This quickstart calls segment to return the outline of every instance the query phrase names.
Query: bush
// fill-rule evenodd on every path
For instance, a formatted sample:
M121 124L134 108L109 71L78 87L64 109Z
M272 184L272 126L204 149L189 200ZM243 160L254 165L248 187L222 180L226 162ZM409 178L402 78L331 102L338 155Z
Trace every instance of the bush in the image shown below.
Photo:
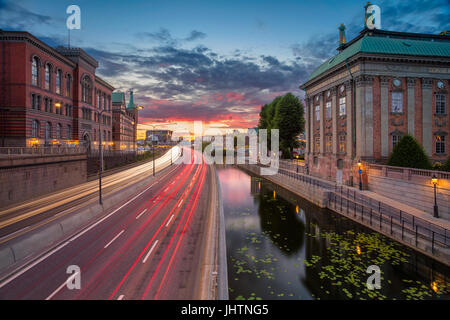
M414 168L423 169L431 169L432 165L423 148L411 135L405 135L396 145L393 151L388 160L387 164L390 166L394 166Z
M450 172L450 156L445 163L441 166L441 170L445 171Z

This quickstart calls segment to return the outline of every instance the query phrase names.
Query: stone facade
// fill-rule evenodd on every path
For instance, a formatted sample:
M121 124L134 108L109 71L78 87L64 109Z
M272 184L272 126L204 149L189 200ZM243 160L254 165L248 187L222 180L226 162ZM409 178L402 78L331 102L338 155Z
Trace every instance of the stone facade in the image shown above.
M414 136L424 147L430 158L434 161L444 162L450 154L450 111L450 56L416 56L358 52L335 66L310 79L301 87L306 93L305 106L307 143L305 159L309 165L310 173L331 180L351 185L359 181L356 164L359 160L373 162L383 162L388 158L396 142L404 135L408 133ZM348 44L347 48L364 37L376 36L418 41L440 41L450 47L450 36L420 35L364 30L359 37Z

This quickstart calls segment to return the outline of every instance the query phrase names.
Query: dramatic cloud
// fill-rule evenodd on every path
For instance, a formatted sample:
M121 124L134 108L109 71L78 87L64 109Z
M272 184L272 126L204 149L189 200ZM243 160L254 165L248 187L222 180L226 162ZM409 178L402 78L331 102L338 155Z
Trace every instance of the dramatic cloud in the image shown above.
M53 19L52 17L32 12L12 1L6 0L0 0L0 27L12 29L25 29L27 26L37 24L50 24Z

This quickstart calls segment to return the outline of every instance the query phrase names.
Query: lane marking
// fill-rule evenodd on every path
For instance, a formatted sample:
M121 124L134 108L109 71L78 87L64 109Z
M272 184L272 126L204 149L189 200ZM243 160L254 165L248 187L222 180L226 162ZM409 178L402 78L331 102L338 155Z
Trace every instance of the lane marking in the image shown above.
M146 211L147 213L147 209L144 209L136 218L136 220L140 218Z
M125 230L123 230L118 234L104 247L105 249L113 243Z
M184 200L183 198L179 204L178 203L178 208L181 206Z
M122 300L124 297L124 295L120 295L117 300Z
M109 214L87 228L78 234L74 236L57 247L34 262L13 275L8 279L0 283L0 289L26 272L55 253L60 250L67 245L91 230L104 221L126 206L133 201L149 190L152 186L158 182L158 180L151 185L140 193L113 211Z
M166 227L168 227L174 216L174 215L173 213L166 225Z
M50 300L54 296L61 290L62 290L64 286L65 286L74 278L80 273L78 272L77 272L72 275L57 288L53 293L48 296L45 300Z
M146 258L144 258L142 263L146 263L147 260L153 250L157 244L159 240L156 240L155 242L145 257Z
M168 187L164 190L164 192L168 192L166 191L170 188Z

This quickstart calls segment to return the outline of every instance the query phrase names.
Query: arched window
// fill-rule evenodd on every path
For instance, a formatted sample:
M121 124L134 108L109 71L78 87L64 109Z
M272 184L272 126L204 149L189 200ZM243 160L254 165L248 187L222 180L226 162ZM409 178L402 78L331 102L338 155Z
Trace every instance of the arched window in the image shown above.
M56 139L61 139L61 131L62 127L61 124L58 123L56 127Z
M81 83L82 87L82 101L85 103L92 104L92 81L89 76L84 76Z
M32 138L39 138L40 125L38 120L33 120L32 125L32 135L31 133Z
M67 139L72 139L72 130L71 125L67 125Z
M33 57L32 60L32 85L39 86L39 60L37 57Z
M62 94L62 72L59 68L57 71L56 78L56 93L58 94Z
M48 144L52 138L52 126L50 122L47 122L45 128L45 143Z
M66 83L66 95L67 97L71 97L72 85L72 78L70 74L67 74Z
M52 68L50 64L48 62L45 66L45 84L44 88L47 90L50 90L51 88L51 72Z

